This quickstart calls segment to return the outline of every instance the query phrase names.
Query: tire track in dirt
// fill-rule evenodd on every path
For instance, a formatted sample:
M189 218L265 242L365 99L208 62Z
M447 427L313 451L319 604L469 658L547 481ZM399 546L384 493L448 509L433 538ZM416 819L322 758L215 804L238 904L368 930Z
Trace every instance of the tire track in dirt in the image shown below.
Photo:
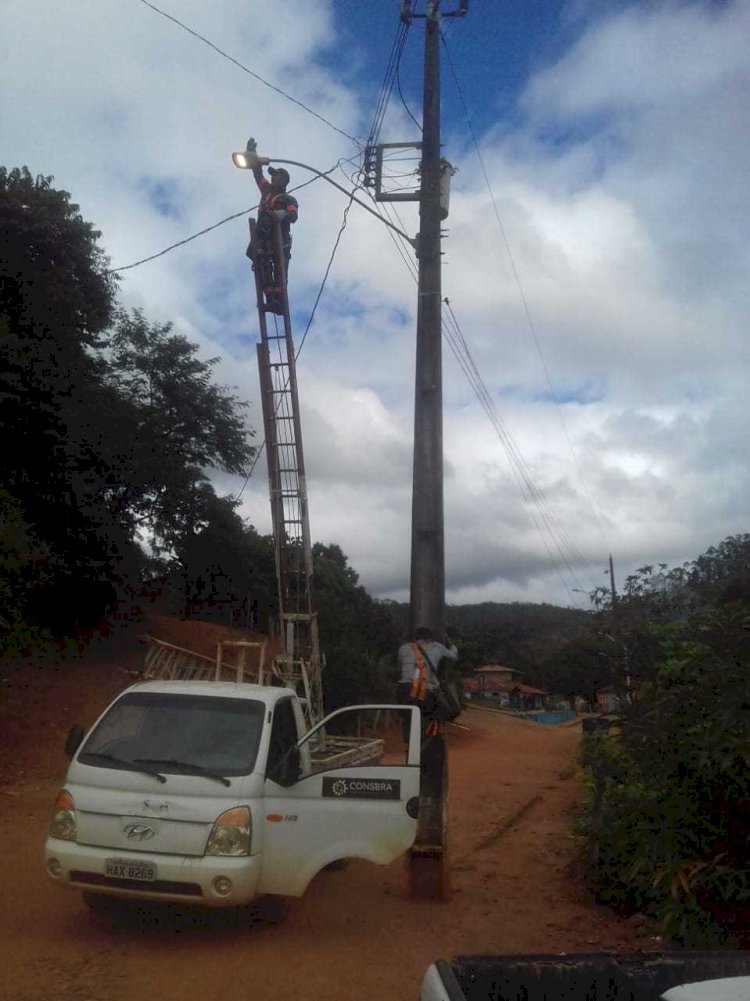
M101 950L86 958L75 958L61 964L59 959L41 958L29 964L25 970L24 985L6 996L7 1001L102 1001L127 1001L127 995L123 992L125 976L114 968L110 950Z

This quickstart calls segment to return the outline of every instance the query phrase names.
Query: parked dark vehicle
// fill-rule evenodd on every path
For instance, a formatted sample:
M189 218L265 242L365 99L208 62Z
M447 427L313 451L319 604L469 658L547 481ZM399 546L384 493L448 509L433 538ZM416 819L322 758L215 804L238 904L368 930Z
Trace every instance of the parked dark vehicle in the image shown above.
M750 951L711 951L624 955L605 953L570 955L515 955L459 957L452 961L438 960L428 969L422 984L421 1001L661 1001L747 1001L750 997Z

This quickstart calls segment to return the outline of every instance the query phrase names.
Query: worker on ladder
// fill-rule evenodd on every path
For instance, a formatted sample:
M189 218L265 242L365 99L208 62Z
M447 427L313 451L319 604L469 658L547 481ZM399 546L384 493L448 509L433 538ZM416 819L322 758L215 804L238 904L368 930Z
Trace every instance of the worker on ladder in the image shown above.
M298 201L286 191L290 178L286 169L269 167L270 182L263 174L263 166L269 163L268 158L260 157L255 153L252 170L261 195L257 221L247 253L253 264L253 269L259 272L267 308L278 315L283 315L284 307L283 288L275 257L274 225L278 223L281 228L282 244L284 259L284 275L287 277L292 245L291 226L298 219ZM248 142L248 155L255 152L254 141Z

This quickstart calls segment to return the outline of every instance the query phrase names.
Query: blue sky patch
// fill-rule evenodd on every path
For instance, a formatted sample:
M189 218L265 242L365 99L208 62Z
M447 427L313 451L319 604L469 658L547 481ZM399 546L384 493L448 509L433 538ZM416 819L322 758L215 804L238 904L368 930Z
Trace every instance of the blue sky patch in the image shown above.
M183 217L185 206L184 192L181 191L179 182L170 178L144 177L139 180L139 187L146 195L149 201L160 215L170 219L179 219Z

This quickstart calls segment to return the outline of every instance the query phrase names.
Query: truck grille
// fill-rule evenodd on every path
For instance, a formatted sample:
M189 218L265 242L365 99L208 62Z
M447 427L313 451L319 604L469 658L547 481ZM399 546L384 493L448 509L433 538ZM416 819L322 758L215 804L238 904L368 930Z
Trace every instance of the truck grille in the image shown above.
M202 897L202 892L199 884L165 880L145 881L110 877L99 874L75 870L71 870L70 875L71 882L92 886L106 887L129 890L136 890L189 897Z

